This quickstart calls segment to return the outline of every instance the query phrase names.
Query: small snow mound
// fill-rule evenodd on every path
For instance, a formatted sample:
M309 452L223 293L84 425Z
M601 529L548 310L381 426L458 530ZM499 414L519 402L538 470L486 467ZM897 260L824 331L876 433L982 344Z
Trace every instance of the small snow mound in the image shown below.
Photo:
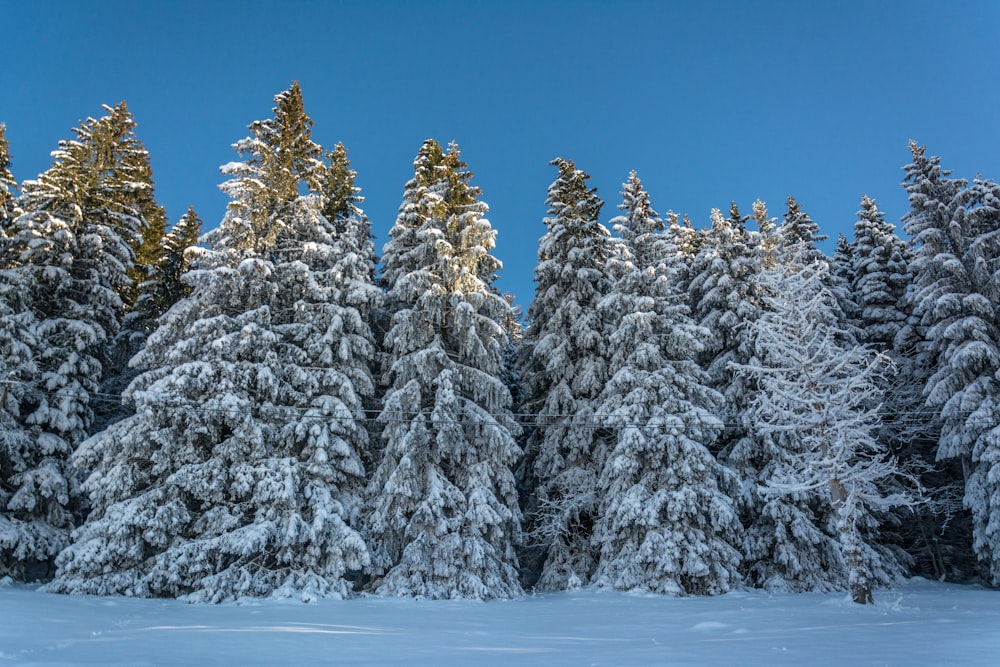
M5 576L0 579L0 588L5 587L11 586L13 583L13 579L9 576Z
M707 621L695 625L690 629L698 631L719 630L729 627L729 624L719 622Z

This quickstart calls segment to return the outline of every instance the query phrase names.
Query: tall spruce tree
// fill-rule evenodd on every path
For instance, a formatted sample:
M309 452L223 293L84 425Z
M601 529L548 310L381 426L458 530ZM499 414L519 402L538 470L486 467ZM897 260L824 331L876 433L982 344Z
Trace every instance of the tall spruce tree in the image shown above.
M709 385L723 394L725 399L718 412L726 426L716 444L716 451L724 453L746 433L740 426L737 417L742 407L747 390L744 379L736 375L731 364L748 361L747 348L747 325L757 317L762 306L756 291L756 274L760 271L761 261L754 237L744 225L747 218L741 217L734 202L729 217L724 217L718 209L713 209L711 215L712 225L703 235L699 249L692 262L689 301L695 321L704 327L703 348L697 359L708 374Z
M140 295L134 308L125 319L122 327L148 335L154 331L158 321L172 306L191 293L191 286L183 281L184 275L193 268L192 256L188 251L197 245L202 232L203 223L192 206L187 211L163 238L159 246L159 254L147 280L140 287Z
M621 237L610 264L615 286L597 305L611 326L609 380L599 398L597 411L610 433L609 453L597 480L598 509L593 540L600 554L593 581L620 589L686 594L725 593L738 579L740 525L731 500L721 487L735 486L708 449L723 425L712 413L722 397L706 386L707 377L693 358L708 332L695 325L689 316L685 296L675 284L680 260L670 237L660 233L663 227L634 171L623 190L622 215L611 221Z
M38 346L35 334L37 323L27 298L31 286L30 275L6 269L0 272L0 400L0 578L9 576L20 581L48 577L50 563L64 545L73 522L71 496L75 485L65 466L66 448L61 441L43 434L40 427L24 420L37 402L34 381L37 375L35 356Z
M911 142L912 163L906 167L905 187L909 195L910 210L904 218L904 228L914 244L913 279L910 298L924 341L917 363L929 372L924 389L927 407L940 413L941 430L937 448L937 460L957 463L962 475L954 483L964 482L964 503L972 517L973 549L982 566L984 578L1000 584L1000 486L996 468L1000 450L994 433L1000 421L1000 389L995 376L1000 367L1000 324L996 315L1000 300L1000 276L994 262L1000 251L1000 207L995 183L979 179L969 188L967 181L950 178L936 157L927 157L924 147Z
M375 253L374 238L370 221L360 207L364 200L355 182L357 174L351 167L344 144L338 144L327 155L329 162L320 184L320 191L323 196L323 215L333 226L336 263L335 271L342 282L338 301L357 309L363 320L370 328L374 325L377 311L382 302L382 292L376 284L376 267L378 259Z
M879 352L887 353L892 350L897 336L905 325L908 315L904 307L906 292L912 278L910 268L912 253L905 242L896 234L894 225L888 223L874 200L865 195L861 200L851 251L852 266L849 273L851 291L855 294L860 308L859 316L865 342L870 343Z
M140 238L133 240L131 245L134 255L134 264L128 272L129 282L118 291L126 311L131 310L140 294L142 283L146 281L160 259L160 248L167 229L166 211L156 200L150 157L145 147L133 132L137 124L124 101L108 111L113 114L121 117L121 135L108 154L113 181L120 186L122 210L137 216L141 221Z
M135 186L115 168L115 156L126 150L134 121L121 104L100 119L88 119L75 128L76 139L61 141L52 167L33 181L25 181L19 203L22 212L13 222L0 259L0 290L5 294L6 324L3 356L10 374L22 383L7 394L12 446L6 482L12 497L3 510L23 529L13 548L13 568L23 574L28 566L43 576L50 574L44 566L65 543L76 513L81 509L77 478L68 461L71 452L92 432L95 396L107 362L107 342L118 330L123 309L118 292L129 284L127 274L133 264L132 246L139 237L143 222L129 202Z
M350 590L346 577L370 563L366 545L351 525L359 512L367 443L363 397L374 390L367 364L374 342L357 310L337 302L338 284L333 226L322 214L322 195L299 195L299 187L318 187L324 169L297 83L276 97L275 118L251 123L251 136L235 145L246 159L222 168L231 178L222 187L233 199L219 228L204 238L211 248L194 250L197 267L184 279L194 290L169 310L135 362L147 370L130 385L125 397L135 403L136 413L84 443L74 461L94 471L85 483L93 510L59 559L60 574L49 588L59 592L187 597L213 601L260 595L345 596Z
M912 277L910 266L914 255L906 242L899 237L873 199L863 195L843 271L856 305L853 319L860 341L892 360L892 366L875 381L884 397L878 439L906 469L922 480L925 501L911 507L896 508L883 524L882 541L902 546L913 558L913 572L938 579L948 575L946 552L964 541L959 537L953 545L945 546L939 534L961 528L962 522L950 523L954 500L940 490L941 472L934 462L937 437L928 428L935 420L928 420L922 392L926 378L918 379L914 362L914 343L908 292ZM961 529L953 537L961 535Z
M102 390L109 404L99 413L99 423L95 425L95 432L131 413L130 407L113 397L119 397L141 370L128 364L143 347L148 337L157 327L160 319L174 304L191 293L191 286L182 281L183 275L192 268L192 257L184 253L196 245L201 234L202 222L192 206L161 240L159 259L146 271L147 277L140 286L135 304L122 320L122 327L113 340Z
M859 342L864 342L866 337L862 329L861 314L861 308L858 295L853 289L854 261L855 246L842 234L838 234L834 251L829 260L829 281L834 293L837 297L843 319L841 326L846 329L851 330Z
M780 261L790 262L793 254L800 254L805 251L806 256L797 260L809 262L826 259L816 245L828 237L819 233L819 227L803 209L794 197L790 196L787 199L787 209L775 231L777 239L776 256Z
M391 326L385 337L387 391L380 416L384 449L369 486L370 515L368 529L375 556L375 588L379 593L437 598L507 598L521 593L516 552L522 528L512 467L520 454L515 438L519 430L510 409L510 393L500 378L505 334L500 322L510 317L510 305L490 286L501 263L490 254L496 233L484 216L487 210L454 143L446 154L434 140L425 141L415 161L415 177L407 185L399 216L384 250L387 300L393 307Z
M6 125L0 122L0 239L4 238L19 213L17 204L16 193L18 189L17 182L11 171L11 157L9 151L9 146L6 136Z
M330 300L348 309L353 319L346 329L365 339L365 345L337 351L344 368L356 367L356 382L366 415L375 414L379 408L378 400L379 342L382 332L379 316L384 296L376 281L376 267L378 259L375 253L371 223L360 207L364 200L355 182L357 174L351 167L345 146L339 144L327 154L329 162L320 183L323 204L322 213L331 226L332 237L329 251ZM376 443L370 443L361 450L366 472L373 470L376 463Z
M690 219L687 215L682 216L672 211L667 212L664 233L670 238L680 261L677 267L677 273L675 278L678 289L683 293L687 293L690 287L694 262L702 243L703 231L694 228Z
M838 279L850 284L853 273L854 259L854 245L842 234L838 234L834 252L830 260L830 265L831 273Z
M529 494L525 501L529 516L531 548L527 552L528 579L543 589L560 589L589 583L597 565L599 550L592 540L598 510L597 481L606 459L606 432L596 427L597 401L609 378L607 328L597 303L612 289L605 267L614 250L609 234L598 218L604 202L587 185L588 175L560 157L552 162L559 174L548 190L549 215L543 221L549 231L539 240L535 299L529 307L521 364L525 399L520 412L535 416L520 472L521 482Z

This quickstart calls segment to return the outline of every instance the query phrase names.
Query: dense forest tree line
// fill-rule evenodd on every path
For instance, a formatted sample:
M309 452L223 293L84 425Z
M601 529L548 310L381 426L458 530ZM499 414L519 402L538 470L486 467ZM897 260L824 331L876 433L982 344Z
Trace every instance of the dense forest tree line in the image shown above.
M155 196L150 160L124 102L74 127L74 138L60 142L51 167L34 180L16 181L2 124L0 143L0 576L46 581L48 591L222 600L251 596L345 597L359 593L488 599L589 585L674 594L717 594L745 586L777 590L848 590L858 603L906 574L1000 585L1000 200L1000 186L986 179L956 180L914 142L904 184L910 200L901 238L870 197L862 197L852 240L841 237L831 258L819 250L820 228L791 196L780 221L758 199L750 215L714 209L704 230L672 212L660 217L634 171L623 185L619 214L602 224L603 202L573 161L557 157L526 323L494 284L501 269L487 207L457 146L424 141L380 258L345 147L326 151L314 141L299 85L275 96L274 117L251 123L249 136L233 145L241 159L223 166L228 211L208 234L193 207L170 228Z

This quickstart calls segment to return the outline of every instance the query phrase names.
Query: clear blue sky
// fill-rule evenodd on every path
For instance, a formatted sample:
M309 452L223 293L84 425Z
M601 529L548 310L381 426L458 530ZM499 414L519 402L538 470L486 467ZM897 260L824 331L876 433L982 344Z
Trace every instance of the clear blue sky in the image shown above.
M101 115L101 106L126 99L138 122L137 133L151 152L158 197L173 222L193 203L209 227L219 224L226 206L218 166L237 158L230 145L246 135L249 122L269 116L275 94L299 79L317 140L328 148L342 140L349 150L381 246L394 219L415 153L425 138L459 142L499 233L497 254L506 264L499 284L526 306L533 296L532 277L547 188L556 173L547 163L557 155L575 160L605 200L604 222L616 213L621 185L632 168L638 171L661 214L673 208L705 226L711 207L726 209L733 198L746 213L758 196L780 217L787 194L794 195L828 235L851 234L861 193L875 197L893 223L905 212L906 197L899 185L910 137L923 143L959 176L1000 178L1000 1L676 2L502 1L489 2L117 1L0 0L3 52L0 74L0 123L5 121L17 179L33 178L51 164L49 154L82 118Z

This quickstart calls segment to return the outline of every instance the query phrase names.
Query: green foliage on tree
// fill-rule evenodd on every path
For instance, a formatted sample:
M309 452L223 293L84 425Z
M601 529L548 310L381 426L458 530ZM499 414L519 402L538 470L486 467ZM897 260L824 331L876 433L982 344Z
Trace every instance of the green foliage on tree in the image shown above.
M17 214L17 203L16 199L17 183L11 171L11 157L9 151L9 146L6 136L6 125L0 122L0 238L6 235L8 230Z

